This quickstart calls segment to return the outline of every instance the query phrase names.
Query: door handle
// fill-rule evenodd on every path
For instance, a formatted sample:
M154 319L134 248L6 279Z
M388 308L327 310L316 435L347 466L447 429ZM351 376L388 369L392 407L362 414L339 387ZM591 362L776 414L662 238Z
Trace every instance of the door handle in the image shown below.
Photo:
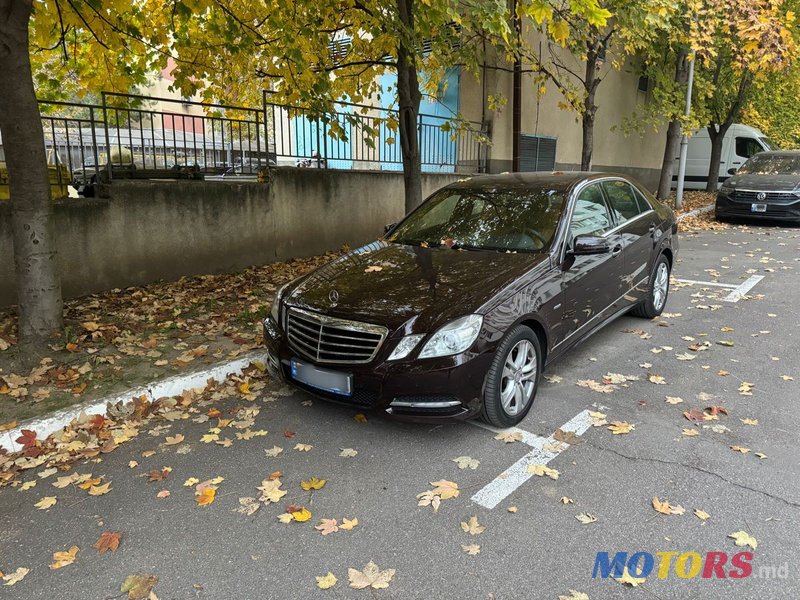
M615 256L621 253L622 249L622 248L621 244L617 244L612 250L612 256Z

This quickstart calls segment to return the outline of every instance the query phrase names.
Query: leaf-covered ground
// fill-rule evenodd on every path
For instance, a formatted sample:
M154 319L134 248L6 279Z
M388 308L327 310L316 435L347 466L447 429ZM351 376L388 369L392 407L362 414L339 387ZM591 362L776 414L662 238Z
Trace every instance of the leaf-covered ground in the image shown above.
M22 372L17 368L16 335L16 314L14 308L0 309L0 425L48 412L77 402L118 392L167 376L236 356L258 345L261 338L260 320L268 314L274 292L282 284L330 260L337 254L332 252L325 255L255 267L233 274L207 275L183 278L177 281L111 291L70 300L65 303L65 332L49 344L51 354L32 370Z

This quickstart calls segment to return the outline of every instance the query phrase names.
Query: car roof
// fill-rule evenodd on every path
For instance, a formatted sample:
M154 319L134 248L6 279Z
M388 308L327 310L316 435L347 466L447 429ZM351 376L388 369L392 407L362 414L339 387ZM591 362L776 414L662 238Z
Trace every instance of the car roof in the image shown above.
M446 186L449 189L482 189L497 187L508 189L521 188L536 188L563 191L568 191L581 182L608 177L618 177L630 181L626 176L617 173L585 171L554 171L552 172L521 172L486 175L478 175L466 178Z

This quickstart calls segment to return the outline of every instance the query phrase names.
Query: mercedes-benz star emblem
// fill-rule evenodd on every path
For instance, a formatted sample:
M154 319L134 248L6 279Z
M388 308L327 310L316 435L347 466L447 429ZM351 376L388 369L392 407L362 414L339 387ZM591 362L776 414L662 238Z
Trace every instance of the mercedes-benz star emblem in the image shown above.
M762 200L766 199L766 195L767 196L765 192L760 192L757 194L757 198L758 200Z
M328 297L330 302L332 306L334 306L338 303L339 297L339 293L334 289L329 292L329 296Z

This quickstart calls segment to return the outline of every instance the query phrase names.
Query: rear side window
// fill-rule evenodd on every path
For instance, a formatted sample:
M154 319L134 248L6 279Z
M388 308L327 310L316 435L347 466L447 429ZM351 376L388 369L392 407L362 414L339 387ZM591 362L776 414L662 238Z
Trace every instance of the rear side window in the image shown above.
M602 183L603 188L609 201L611 209L617 223L621 223L639 215L642 211L630 185L626 181L617 180L615 181L606 181Z
M646 212L653 209L652 207L640 190L635 187L633 187L634 194L636 198L639 207L640 213Z

